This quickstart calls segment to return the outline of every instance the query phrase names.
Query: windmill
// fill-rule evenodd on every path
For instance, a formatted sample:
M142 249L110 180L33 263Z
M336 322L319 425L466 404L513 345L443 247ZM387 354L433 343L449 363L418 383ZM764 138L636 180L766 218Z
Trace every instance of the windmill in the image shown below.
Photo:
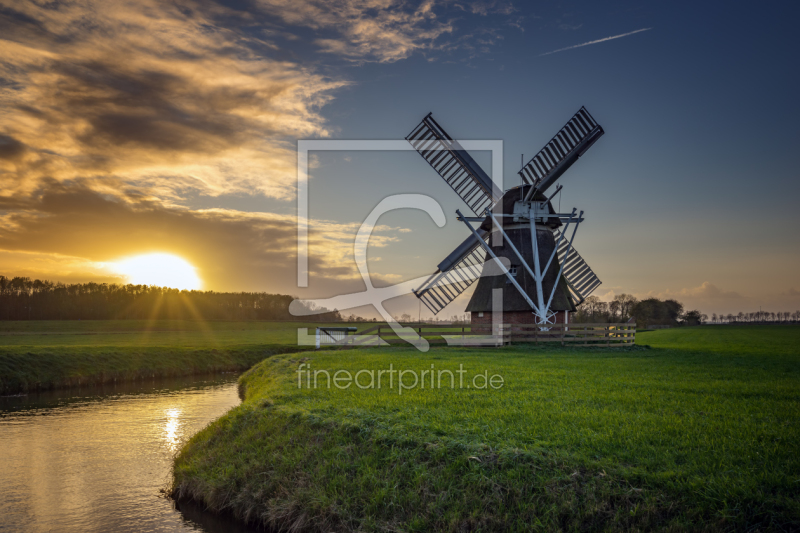
M457 209L458 219L468 227L470 236L438 264L437 269L414 293L435 316L477 280L478 284L466 309L471 313L473 324L490 324L494 295L502 290L504 321L514 323L552 324L569 322L569 315L602 283L573 246L578 225L583 222L583 212L556 213L550 200L562 189L561 184L548 196L549 190L568 168L594 144L604 131L583 106L567 123L518 173L522 184L502 192L463 147L449 136L429 113L406 138L418 152L466 204L473 216L465 216ZM476 229L472 223L481 223Z

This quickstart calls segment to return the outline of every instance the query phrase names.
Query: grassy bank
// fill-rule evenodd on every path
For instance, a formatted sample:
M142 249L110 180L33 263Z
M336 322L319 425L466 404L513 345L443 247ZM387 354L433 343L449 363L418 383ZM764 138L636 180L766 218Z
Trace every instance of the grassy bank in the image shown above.
M281 345L259 345L255 346L238 346L220 349L153 347L147 349L115 347L77 350L73 347L50 347L36 351L11 351L0 348L0 394L10 394L75 386L96 385L107 383L157 377L172 377L226 371L241 371L274 354L298 351L296 347Z
M297 351L297 328L309 325L298 323L177 321L149 321L122 320L118 321L34 321L0 322L0 394L6 394L79 385L97 384L154 377L168 377L220 371L245 370L270 355Z
M275 356L250 369L240 380L246 395L244 403L194 437L176 458L172 496L197 500L210 508L278 528L308 530L511 530L750 529L797 530L800 526L800 425L800 327L725 327L654 331L638 339L651 346L615 350L515 347L487 350L437 348L423 355L411 349L393 348ZM317 388L298 387L298 365L302 362L318 370L365 370L408 369L465 370L465 386L450 388L446 373L443 387L403 389L387 386L388 375L383 374L382 388L327 388L320 373ZM505 378L501 389L465 388L482 371ZM363 373L360 384L369 384L369 374Z

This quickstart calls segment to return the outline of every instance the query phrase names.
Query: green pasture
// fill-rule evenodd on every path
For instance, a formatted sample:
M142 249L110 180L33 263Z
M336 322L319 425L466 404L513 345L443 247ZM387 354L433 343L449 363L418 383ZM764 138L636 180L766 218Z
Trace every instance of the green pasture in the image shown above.
M607 349L517 345L498 349L434 348L424 354L408 348L387 348L276 355L255 366L240 379L246 394L244 403L194 437L176 459L172 493L177 498L194 498L210 508L278 528L314 530L393 530L397 531L702 529L707 530L798 530L800 518L800 326L721 326L662 330L638 334L636 347ZM300 363L317 370L362 372L360 385L370 384L369 373L387 369L467 371L467 386L478 372L504 377L501 389L449 386L402 389L383 374L382 388L327 387L323 372L318 374L317 388L307 387L307 374L297 374Z
M215 321L161 320L151 321L137 320L71 321L18 321L0 322L0 347L85 347L90 350L99 347L178 347L219 348L237 345L277 344L297 344L297 328L307 327L312 334L317 324L298 322ZM364 330L373 324L358 325Z
M116 321L28 321L0 322L0 394L12 394L26 391L157 377L170 377L207 372L245 370L272 354L297 351L297 327L310 327L312 332L315 325L306 323L272 322L179 321L162 320L154 321L120 320Z

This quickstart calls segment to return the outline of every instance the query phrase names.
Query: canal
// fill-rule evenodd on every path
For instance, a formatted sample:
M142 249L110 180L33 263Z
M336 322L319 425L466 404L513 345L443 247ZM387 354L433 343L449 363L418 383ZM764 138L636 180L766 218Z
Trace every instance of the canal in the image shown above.
M228 520L210 515L196 505L177 505L161 493L170 481L173 456L192 435L239 403L235 373L218 375L158 380L99 387L63 390L0 398L0 531L149 532L203 531L210 533L252 531Z

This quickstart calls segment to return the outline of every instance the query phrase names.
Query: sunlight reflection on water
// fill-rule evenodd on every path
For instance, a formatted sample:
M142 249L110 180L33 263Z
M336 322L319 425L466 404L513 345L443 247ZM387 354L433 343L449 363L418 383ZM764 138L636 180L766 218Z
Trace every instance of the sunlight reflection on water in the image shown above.
M173 456L192 435L239 403L234 375L221 378L198 378L55 392L0 398L0 447L3 465L0 469L0 531L75 531L88 532L117 531L235 531L241 528L193 510L191 519L175 510L173 503L158 492L169 483Z
M182 412L181 409L175 408L165 410L166 418L164 426L164 440L168 449L170 449L173 453L177 452L180 444L179 433L181 426L180 416Z

